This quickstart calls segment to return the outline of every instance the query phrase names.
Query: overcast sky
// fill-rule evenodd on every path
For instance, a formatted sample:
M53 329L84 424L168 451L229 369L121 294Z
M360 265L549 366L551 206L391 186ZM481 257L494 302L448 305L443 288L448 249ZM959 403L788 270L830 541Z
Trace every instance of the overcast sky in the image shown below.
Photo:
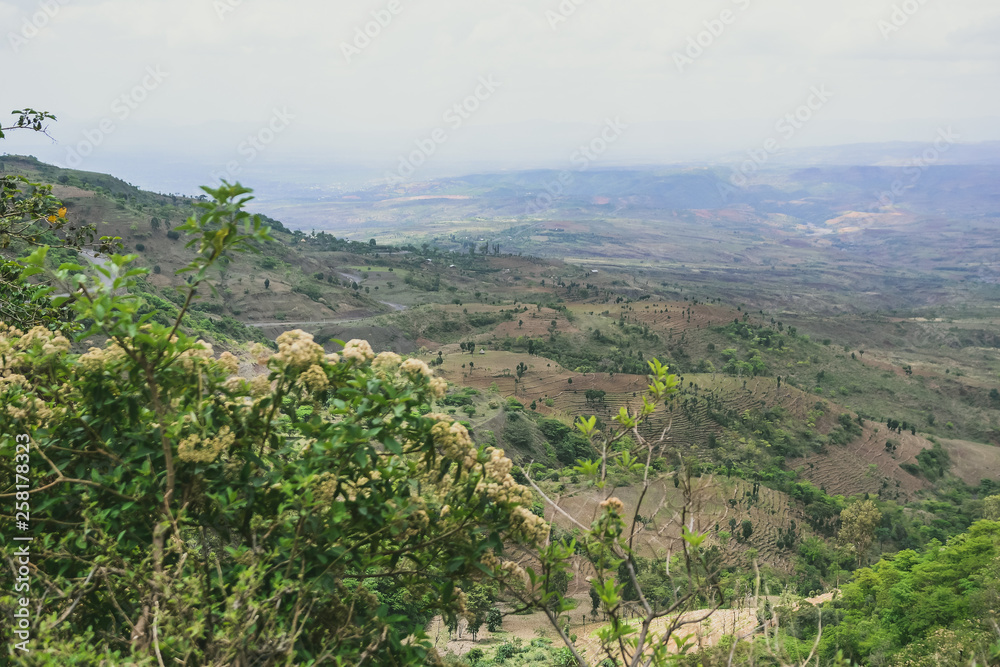
M609 119L625 128L600 158L602 164L665 163L758 148L771 137L784 147L892 140L932 141L938 128L949 123L964 141L1000 140L1000 3L995 0L837 0L562 0L391 0L281 2L256 0L5 0L0 1L2 96L9 110L28 105L56 113L55 146L43 137L11 136L0 148L3 152L29 152L59 164L102 170L131 158L200 165L197 182L230 166L259 168L295 156L307 156L310 164L362 164L375 171L395 170L424 142L426 164L521 167L568 165L578 147L600 136ZM792 132L777 125L782 117L799 113ZM247 137L256 137L260 150L250 148Z

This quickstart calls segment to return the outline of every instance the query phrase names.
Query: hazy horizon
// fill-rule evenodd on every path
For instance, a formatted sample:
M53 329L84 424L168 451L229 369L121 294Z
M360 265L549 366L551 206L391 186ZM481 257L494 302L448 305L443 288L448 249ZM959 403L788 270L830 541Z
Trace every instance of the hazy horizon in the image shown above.
M398 0L373 0L342 8L310 0L292 8L231 0L126 3L122 0L0 1L0 20L6 29L0 55L13 96L7 105L49 110L59 117L50 127L52 138L11 134L4 152L32 154L57 165L113 173L145 187L190 191L214 178L257 176L299 165L302 173L288 178L327 187L352 186L398 172L416 180L476 171L571 167L574 153L598 139L608 122L623 129L590 162L604 167L701 162L755 151L772 141L774 157L795 148L898 141L930 143L941 128L952 127L962 143L1000 141L1000 89L989 85L1000 69L1000 7L982 0L950 6L914 0L806 6L790 1L723 0L693 7L641 1L624 10L607 0L553 0L534 6L523 0L490 0L473 6L451 0L430 5Z

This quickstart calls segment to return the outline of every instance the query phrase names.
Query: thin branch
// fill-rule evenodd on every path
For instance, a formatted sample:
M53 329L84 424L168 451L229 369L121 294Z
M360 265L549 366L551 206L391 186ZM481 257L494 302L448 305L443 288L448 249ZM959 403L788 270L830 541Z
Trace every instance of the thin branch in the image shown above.
M81 587L83 589L71 605L57 620L54 625L57 626L61 624L65 620L66 620L75 608L86 592L86 588L95 572L97 569L97 565L94 565Z
M152 628L153 642L155 653L160 667L165 667L165 665L160 650L158 638L158 627L157 625L158 621L159 605L157 600L155 603L155 609Z
M581 529L585 531L589 529L586 527L569 514L547 496L530 477L526 471L525 476L532 488L548 503L555 509Z

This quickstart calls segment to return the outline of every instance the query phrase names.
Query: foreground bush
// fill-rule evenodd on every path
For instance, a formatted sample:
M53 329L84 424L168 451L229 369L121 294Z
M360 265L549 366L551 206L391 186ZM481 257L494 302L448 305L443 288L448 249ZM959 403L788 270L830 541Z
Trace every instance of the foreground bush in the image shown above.
M72 297L55 299L74 311L80 340L100 336L107 342L75 355L68 338L41 325L26 331L0 324L0 451L4 452L0 490L6 508L15 502L14 444L30 436L30 532L31 536L31 653L17 650L7 622L0 634L11 661L27 665L272 665L432 664L437 660L422 627L433 614L463 614L464 596L455 581L501 575L504 563L496 558L504 542L536 543L548 528L530 511L530 492L514 482L502 451L476 448L464 427L428 409L446 388L422 362L374 352L365 341L350 341L338 354L328 354L305 333L296 330L279 336L277 352L260 347L255 352L267 373L249 381L237 375L237 358L183 333L181 321L166 327L138 314L141 303L115 294L143 271L128 270L128 257L114 257L111 290L83 278L80 267L63 265L54 277ZM187 268L193 275L181 319L213 264L227 253L267 239L267 230L241 210L246 189L223 185L183 229L193 235L198 258ZM14 526L3 523L3 568L14 567ZM0 590L0 611L10 619L18 602L9 585ZM42 271L44 248L28 259L26 275Z

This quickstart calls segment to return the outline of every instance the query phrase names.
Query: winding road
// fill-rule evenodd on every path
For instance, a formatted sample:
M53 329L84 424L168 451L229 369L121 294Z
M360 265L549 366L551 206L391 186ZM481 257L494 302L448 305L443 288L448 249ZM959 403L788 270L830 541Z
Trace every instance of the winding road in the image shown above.
M265 322L245 323L249 326L260 328L296 326L313 326L334 325L361 322L386 313L382 313L360 318L356 317L352 318L328 320L285 322ZM395 312L406 310L408 306L381 301L379 302L388 306Z

